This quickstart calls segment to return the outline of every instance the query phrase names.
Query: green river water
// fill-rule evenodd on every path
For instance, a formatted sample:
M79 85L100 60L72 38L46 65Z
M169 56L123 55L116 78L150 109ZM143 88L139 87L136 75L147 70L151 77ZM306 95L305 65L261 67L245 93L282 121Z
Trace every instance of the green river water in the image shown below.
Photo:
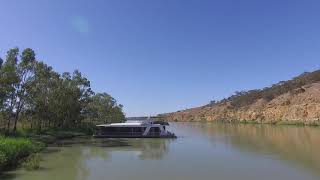
M178 135L178 139L103 139L81 138L62 141L46 149L42 154L41 169L33 171L27 171L20 169L6 173L0 176L0 180L170 180L271 180L320 180L320 127L312 127L283 126L261 125L227 124L201 123L172 123L170 129Z

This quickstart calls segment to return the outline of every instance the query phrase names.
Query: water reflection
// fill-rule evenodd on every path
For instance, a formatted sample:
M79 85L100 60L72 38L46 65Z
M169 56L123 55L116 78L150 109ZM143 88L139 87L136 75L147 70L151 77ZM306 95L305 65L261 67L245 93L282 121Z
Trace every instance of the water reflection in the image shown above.
M65 179L72 180L82 180L89 179L92 175L92 169L89 169L95 166L92 162L97 164L102 161L104 163L99 165L103 173L104 168L112 159L113 153L129 153L141 160L155 160L162 159L169 151L169 146L173 139L104 139L82 138L78 138L76 139L59 141L52 145L42 152L43 161L42 161L40 170L32 171L27 171L20 169L16 171L4 173L0 175L1 180L21 179L28 180L58 179L61 180Z
M111 154L113 153L130 152L135 155L137 155L140 160L155 159L162 159L169 152L169 148L170 144L175 139L91 139L90 141L86 141L80 144L85 147L90 147L85 150L85 156L92 157L101 158L106 160L111 158Z
M215 146L218 143L228 146L232 149L248 153L254 153L260 156L267 156L270 158L276 158L289 163L294 163L303 168L307 169L320 176L320 131L320 127L290 126L258 125L250 124L228 124L206 123L183 123L176 126L181 126L188 127L188 130L195 134L203 136L210 140Z

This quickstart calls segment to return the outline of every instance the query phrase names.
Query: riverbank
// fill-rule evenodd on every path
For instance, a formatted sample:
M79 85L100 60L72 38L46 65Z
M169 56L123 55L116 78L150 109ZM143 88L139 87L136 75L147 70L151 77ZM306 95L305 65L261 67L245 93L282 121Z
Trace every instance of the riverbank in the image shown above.
M74 130L75 129L67 131L68 130L48 130L44 132L39 133L35 133L29 130L19 130L14 133L0 133L0 172L13 169L22 166L28 170L35 169L39 168L40 158L38 153L42 151L47 145L51 144L63 139L71 139L77 137L91 136L91 130L80 129Z
M171 121L198 121L211 122L216 121L248 123L275 124L313 125L320 125L320 70L308 73L304 73L287 81L282 81L269 87L245 91L236 92L232 95L219 101L212 100L209 104L203 106L177 111L177 112L161 114L159 116Z
M307 120L276 120L262 121L259 119L253 119L249 120L243 119L242 120L236 119L224 119L216 120L196 119L190 119L192 120L184 119L174 119L166 117L158 117L159 119L171 122L194 122L213 123L232 124L256 124L275 125L279 125L306 126L313 126L320 127L320 121L319 119L306 121Z
M286 126L311 126L320 127L320 121L318 120L311 121L297 120L290 121L286 120L269 121L263 122L265 121L253 120L239 120L235 119L227 120L216 120L212 121L202 120L179 120L173 119L175 120L165 118L161 117L163 118L158 118L160 119L171 122L179 122L184 123L191 122L208 123L227 124L256 124L267 125Z
M26 161L29 156L40 151L44 148L44 143L43 143L36 141L32 141L31 139L18 137L7 137L1 136L0 139L0 172L4 170L7 170L16 167Z

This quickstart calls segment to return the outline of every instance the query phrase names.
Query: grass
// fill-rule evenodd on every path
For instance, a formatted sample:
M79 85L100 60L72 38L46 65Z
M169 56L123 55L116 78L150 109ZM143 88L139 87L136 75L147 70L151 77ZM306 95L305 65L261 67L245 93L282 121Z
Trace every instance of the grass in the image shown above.
M35 170L40 168L40 165L41 157L38 153L34 153L36 154L33 154L26 158L22 164L22 167L26 169L27 170Z
M32 154L37 152L41 150L44 146L42 143L37 143L33 142L29 139L25 138L17 138L5 137L1 136L0 139L0 171L2 170L9 169L18 165L26 158Z
M84 136L88 133L92 133L85 129L62 130L56 129L52 129L48 130L38 133L34 131L26 129L19 129L13 133L3 132L1 136L0 132L0 171L8 170L16 167L20 165L25 169L30 170L39 169L40 161L41 160L40 155L36 152L40 152L45 146L45 144L49 144L54 142L60 139L67 139L72 138L78 136Z
M49 144L61 139L68 139L79 136L83 136L92 135L94 130L95 126L88 124L82 124L81 126L65 129L45 129L40 132L35 130L29 129L17 129L17 131L13 132L0 131L0 171L11 169L20 165L28 170L37 169L39 168L40 158L39 154L36 153L39 152L45 147L45 144Z

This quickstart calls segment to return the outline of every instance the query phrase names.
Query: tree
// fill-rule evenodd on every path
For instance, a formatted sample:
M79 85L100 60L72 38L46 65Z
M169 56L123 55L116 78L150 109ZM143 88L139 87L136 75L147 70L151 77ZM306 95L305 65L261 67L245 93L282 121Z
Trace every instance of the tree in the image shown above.
M122 111L123 106L120 104L118 105L115 99L108 94L106 93L97 93L96 95L92 97L90 102L88 106L88 110L87 119L90 119L93 123L97 124L98 123L105 123L120 122L124 121L125 117Z
M2 81L2 66L4 61L0 58L0 127L1 129L1 125L3 122L2 111L4 106L5 96L6 94L3 88Z
M30 86L27 90L28 97L27 99L28 115L33 117L34 122L31 122L31 124L35 124L39 131L45 123L49 126L56 121L58 117L54 111L55 109L51 106L59 106L59 104L57 105L56 101L59 100L56 95L61 83L59 78L60 78L59 74L53 71L51 67L42 62L36 62L34 70L34 77L30 81Z
M4 61L0 58L0 112L2 111L3 105L5 98L5 93L3 89L2 78L2 65Z
M17 72L17 65L18 61L19 49L18 48L15 48L11 49L7 52L6 61L2 64L0 74L1 74L0 79L0 90L2 98L1 113L7 120L7 129L9 129L11 124L11 121L14 109L15 101L16 90L15 88L19 80Z
M26 48L22 53L21 58L21 62L18 64L17 69L18 82L15 85L14 104L14 111L15 109L14 118L14 125L13 129L15 132L19 116L24 106L25 100L28 96L27 92L27 88L31 87L30 86L30 83L33 76L34 70L34 65L36 61L35 56L35 54L33 50L29 48Z
M0 119L6 119L6 125L7 130L16 130L18 122L29 124L32 129L36 129L40 131L44 128L71 128L81 124L84 119L88 121L89 118L96 118L96 120L107 122L118 122L124 120L124 115L122 111L122 105L118 105L115 99L106 93L99 94L95 96L90 86L90 81L77 70L72 73L67 72L60 74L54 71L53 68L44 63L36 60L35 52L29 48L25 49L20 56L18 47L8 50L5 62L0 58Z

